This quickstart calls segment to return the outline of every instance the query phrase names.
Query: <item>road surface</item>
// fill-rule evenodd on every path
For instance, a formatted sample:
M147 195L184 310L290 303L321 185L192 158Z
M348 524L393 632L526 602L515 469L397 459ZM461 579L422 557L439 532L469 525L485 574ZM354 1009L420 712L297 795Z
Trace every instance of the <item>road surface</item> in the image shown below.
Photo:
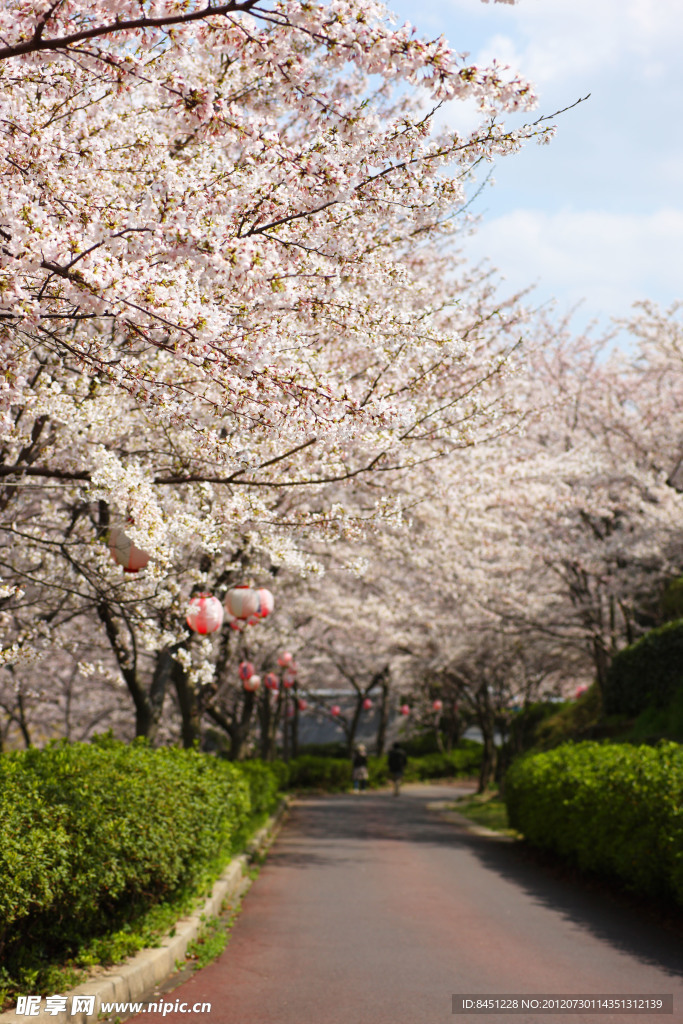
M226 950L219 959L173 991L172 1000L213 1004L205 1024L457 1024L461 1021L507 1024L626 1024L630 1022L683 1021L683 939L675 930L596 886L587 887L542 866L515 844L476 835L428 810L428 803L464 793L460 787L418 785L406 788L398 800L386 791L303 799L294 806L255 883L246 896ZM452 1015L452 994L489 995L674 995L674 1015L568 1014L545 1013ZM149 1013L137 1018L140 1024L189 1024L187 1015Z

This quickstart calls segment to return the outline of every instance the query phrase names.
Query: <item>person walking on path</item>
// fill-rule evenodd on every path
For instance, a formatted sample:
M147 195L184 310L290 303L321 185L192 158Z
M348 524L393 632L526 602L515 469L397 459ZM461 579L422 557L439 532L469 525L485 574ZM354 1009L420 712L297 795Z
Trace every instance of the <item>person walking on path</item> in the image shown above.
M405 751L400 745L398 741L394 741L388 755L388 764L390 776L393 782L394 790L394 796L399 796L401 783L407 760L407 756Z
M355 793L366 789L368 778L368 761L365 744L360 743L357 747L352 760L352 772L353 788Z

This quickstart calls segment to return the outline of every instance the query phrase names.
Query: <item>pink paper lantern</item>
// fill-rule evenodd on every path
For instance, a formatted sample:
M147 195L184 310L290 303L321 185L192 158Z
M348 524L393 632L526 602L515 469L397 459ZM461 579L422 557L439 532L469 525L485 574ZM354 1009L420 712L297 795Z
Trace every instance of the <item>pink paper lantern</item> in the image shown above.
M299 711L305 711L307 708L307 702L303 699L299 699L298 703L298 707Z
M269 689L274 691L278 691L279 681L277 675L271 672L265 675L264 680L264 685Z
M588 691L588 686L584 684L577 686L575 693L575 699L578 699Z
M258 599L258 609L256 613L257 617L264 620L274 610L274 598L271 592L265 588L261 588L256 591Z
M213 633L220 629L223 622L224 613L222 604L218 599L209 594L200 594L191 599L188 606L186 617L187 625L195 632L201 634Z
M336 717L340 714L341 710L340 706L336 705L334 705L330 708L330 712L333 717Z
M244 682L248 681L254 676L255 670L253 664L247 661L244 661L240 663L238 670L239 678Z
M118 527L113 527L109 532L109 546L110 552L115 562L123 567L124 571L128 573L135 573L147 566L150 557L148 553L136 547L127 535L124 530Z
M373 701L369 698L365 698L362 703L362 706L365 711L372 709L373 705Z
M443 707L443 702L439 699L435 699L432 705L432 709L437 713L442 711Z
M229 614L235 618L241 620L246 620L255 615L259 606L259 601L256 591L245 585L230 589L227 594L225 600L225 607Z
M296 673L290 669L283 672L283 685L286 689L290 689L296 681Z
M403 704L400 709L400 713L405 716L409 715L410 713L410 708L407 704Z
M261 680L260 676L254 674L244 681L243 685L245 690L249 692L256 692L259 688L261 684Z
M288 651L284 651L278 658L278 665L283 668L289 666L293 659L293 655Z

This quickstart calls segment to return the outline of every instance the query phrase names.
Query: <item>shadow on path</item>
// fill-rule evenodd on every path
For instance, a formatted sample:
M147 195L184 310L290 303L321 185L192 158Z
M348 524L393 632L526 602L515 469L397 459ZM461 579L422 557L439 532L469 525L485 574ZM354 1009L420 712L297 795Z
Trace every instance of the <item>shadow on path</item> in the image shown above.
M521 842L508 842L468 832L465 826L447 822L426 807L431 801L454 799L463 791L445 786L407 788L398 800L387 792L304 798L293 809L286 843L281 843L271 854L273 865L280 863L303 869L328 862L359 858L358 841L426 844L434 847L461 850L463 854L475 857L485 868L525 893L535 904L546 907L600 939L645 963L661 968L673 977L683 977L683 909L660 907L619 890L614 884L592 877L586 878L550 858L544 858Z

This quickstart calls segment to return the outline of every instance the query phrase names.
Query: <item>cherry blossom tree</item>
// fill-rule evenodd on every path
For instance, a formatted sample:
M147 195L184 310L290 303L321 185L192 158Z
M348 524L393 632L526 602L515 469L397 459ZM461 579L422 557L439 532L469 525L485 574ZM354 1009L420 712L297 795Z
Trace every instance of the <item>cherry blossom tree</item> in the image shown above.
M223 591L247 573L268 583L276 572L309 574L325 566L320 546L358 538L370 523L394 523L412 501L424 501L444 466L478 444L492 444L517 422L520 412L508 389L525 315L514 300L502 303L488 277L459 263L453 246L467 181L481 162L553 133L544 119L510 132L500 117L535 102L529 85L502 67L475 68L440 40L425 43L410 28L390 26L380 5L364 0L222 4L106 1L100 4L11 0L0 15L0 76L6 88L0 143L4 166L0 220L0 349L6 377L0 387L3 605L7 629L2 658L15 674L94 633L94 661L123 679L135 709L137 735L157 736L169 698L175 700L186 744L197 740L202 717L224 715L238 748L245 741L253 709L229 687L239 644L235 638L193 639L183 621L187 600L197 589ZM453 98L479 101L482 121L469 135L432 127L439 104ZM106 537L117 526L151 559L142 573L127 577L110 559Z
M421 343L432 335L423 299L411 312L416 285L404 269L408 250L443 233L449 212L464 199L462 181L480 159L516 149L524 138L550 132L542 123L509 133L497 121L497 111L532 105L529 85L496 69L470 67L440 39L428 44L386 23L380 5L352 0L323 4L237 2L212 8L178 3L100 3L95 18L88 4L14 1L2 16L1 71L11 97L0 136L7 173L3 183L1 338L10 373L7 398L19 404L48 353L99 381L122 389L168 427L185 419L194 427L194 448L203 461L232 462L221 478L244 473L231 440L245 424L253 436L276 437L275 459L304 444L317 444L320 430L337 434L391 421L391 387L374 386L367 370L357 388L347 386L348 355L384 347L390 366L409 365L418 331ZM469 137L430 130L432 120L394 87L403 81L422 86L437 106L443 99L476 97L482 105L482 125ZM225 437L212 420L227 413L231 422ZM366 75L378 76L381 86L372 94ZM383 309L376 302L383 291L393 297ZM185 480L188 472L165 474Z
M633 330L648 336L647 346L624 353L601 354L604 345L589 339L567 337L543 324L537 347L530 347L526 372L519 380L519 401L528 402L524 433L499 439L492 464L485 465L491 450L470 450L466 455L481 495L469 495L470 539L459 544L466 553L476 544L476 553L453 558L483 616L492 615L503 634L517 633L525 645L545 637L548 666L562 653L567 681L593 674L600 685L613 654L652 624L653 607L664 582L681 571L680 497L670 483L680 416L675 400L676 359L669 343L676 326L660 322L660 341L653 343L651 311L633 321ZM669 423L675 428L665 439Z

